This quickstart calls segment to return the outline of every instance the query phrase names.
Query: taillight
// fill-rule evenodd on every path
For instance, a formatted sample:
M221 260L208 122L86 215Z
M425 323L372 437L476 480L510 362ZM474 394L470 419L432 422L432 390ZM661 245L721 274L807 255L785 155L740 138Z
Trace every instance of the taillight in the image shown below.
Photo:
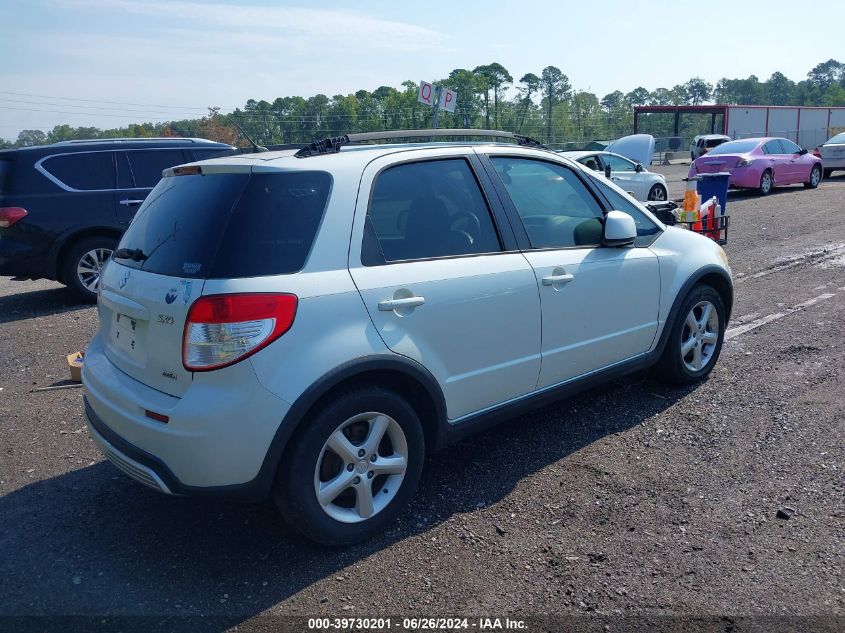
M812 150L812 154L817 157L820 158L822 158L819 148L817 147Z
M754 159L749 157L744 157L746 158L742 158L736 163L735 167L745 167L750 165L753 163Z
M293 323L297 308L298 298L291 294L250 293L203 296L193 303L188 312L183 335L183 367L190 371L207 371L231 365L255 353L275 340L289 330Z
M26 216L29 213L24 209L20 207L0 207L0 228L8 228Z

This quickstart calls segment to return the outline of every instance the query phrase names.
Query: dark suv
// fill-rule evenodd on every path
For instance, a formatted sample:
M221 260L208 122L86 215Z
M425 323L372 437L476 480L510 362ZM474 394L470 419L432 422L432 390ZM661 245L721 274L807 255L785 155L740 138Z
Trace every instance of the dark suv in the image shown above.
M48 278L60 281L82 300L95 301L100 269L108 259L139 206L159 180L164 169L183 163L235 153L234 147L201 139L172 138L66 141L51 145L0 151L0 274L22 279Z

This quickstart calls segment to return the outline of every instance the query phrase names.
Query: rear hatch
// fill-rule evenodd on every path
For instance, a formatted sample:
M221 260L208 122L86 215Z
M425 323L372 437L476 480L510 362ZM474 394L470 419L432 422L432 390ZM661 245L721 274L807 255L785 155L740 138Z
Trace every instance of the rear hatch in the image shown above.
M251 163L217 166L180 168L185 175L169 175L158 183L139 210L102 275L99 304L101 331L108 359L121 370L146 385L175 396L182 396L190 385L193 374L182 366L183 331L190 306L202 293L205 279L230 279L294 273L302 268L312 245L329 193L332 178L325 172L303 171L251 173Z

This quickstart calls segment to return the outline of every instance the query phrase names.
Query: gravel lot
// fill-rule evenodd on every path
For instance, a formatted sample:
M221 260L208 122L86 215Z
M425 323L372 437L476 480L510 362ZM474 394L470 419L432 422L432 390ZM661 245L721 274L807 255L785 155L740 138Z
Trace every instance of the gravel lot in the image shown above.
M242 505L162 496L135 484L102 459L84 428L81 389L31 392L67 379L66 354L84 347L96 329L95 309L68 304L63 288L50 282L0 282L0 615L156 616L143 622L147 631L166 616L222 616L203 620L203 630L282 626L267 615L351 616L593 616L577 622L609 631L640 620L620 620L618 616L712 618L721 630L741 630L745 617L774 617L762 630L845 630L843 467L845 448L845 177L839 176L811 191L789 186L766 198L730 193L728 209L732 224L728 252L736 279L737 298L729 339L711 379L691 389L670 389L641 374L544 409L435 455L429 462L416 501L391 530L370 543L343 550L321 548L288 532L270 505ZM176 619L160 630L200 628L197 620ZM6 624L41 626L46 621L12 620Z

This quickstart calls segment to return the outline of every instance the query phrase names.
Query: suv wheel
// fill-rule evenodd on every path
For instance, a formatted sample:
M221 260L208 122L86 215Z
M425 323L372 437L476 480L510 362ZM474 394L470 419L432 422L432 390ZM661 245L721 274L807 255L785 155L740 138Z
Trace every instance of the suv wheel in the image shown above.
M65 256L62 269L62 280L76 298L89 303L96 303L101 270L111 257L117 243L114 238L106 236L93 236L79 241L71 246Z
M384 530L399 514L415 491L421 474L424 456L424 438L419 418L411 406L397 394L377 387L354 390L334 399L308 420L284 457L278 475L275 498L282 513L290 524L312 539L327 545L347 545L365 540Z
M685 299L674 323L658 365L658 371L667 382L683 385L698 381L706 377L714 367L720 354L726 325L726 315L724 306L720 296L711 286L699 285L692 289Z

